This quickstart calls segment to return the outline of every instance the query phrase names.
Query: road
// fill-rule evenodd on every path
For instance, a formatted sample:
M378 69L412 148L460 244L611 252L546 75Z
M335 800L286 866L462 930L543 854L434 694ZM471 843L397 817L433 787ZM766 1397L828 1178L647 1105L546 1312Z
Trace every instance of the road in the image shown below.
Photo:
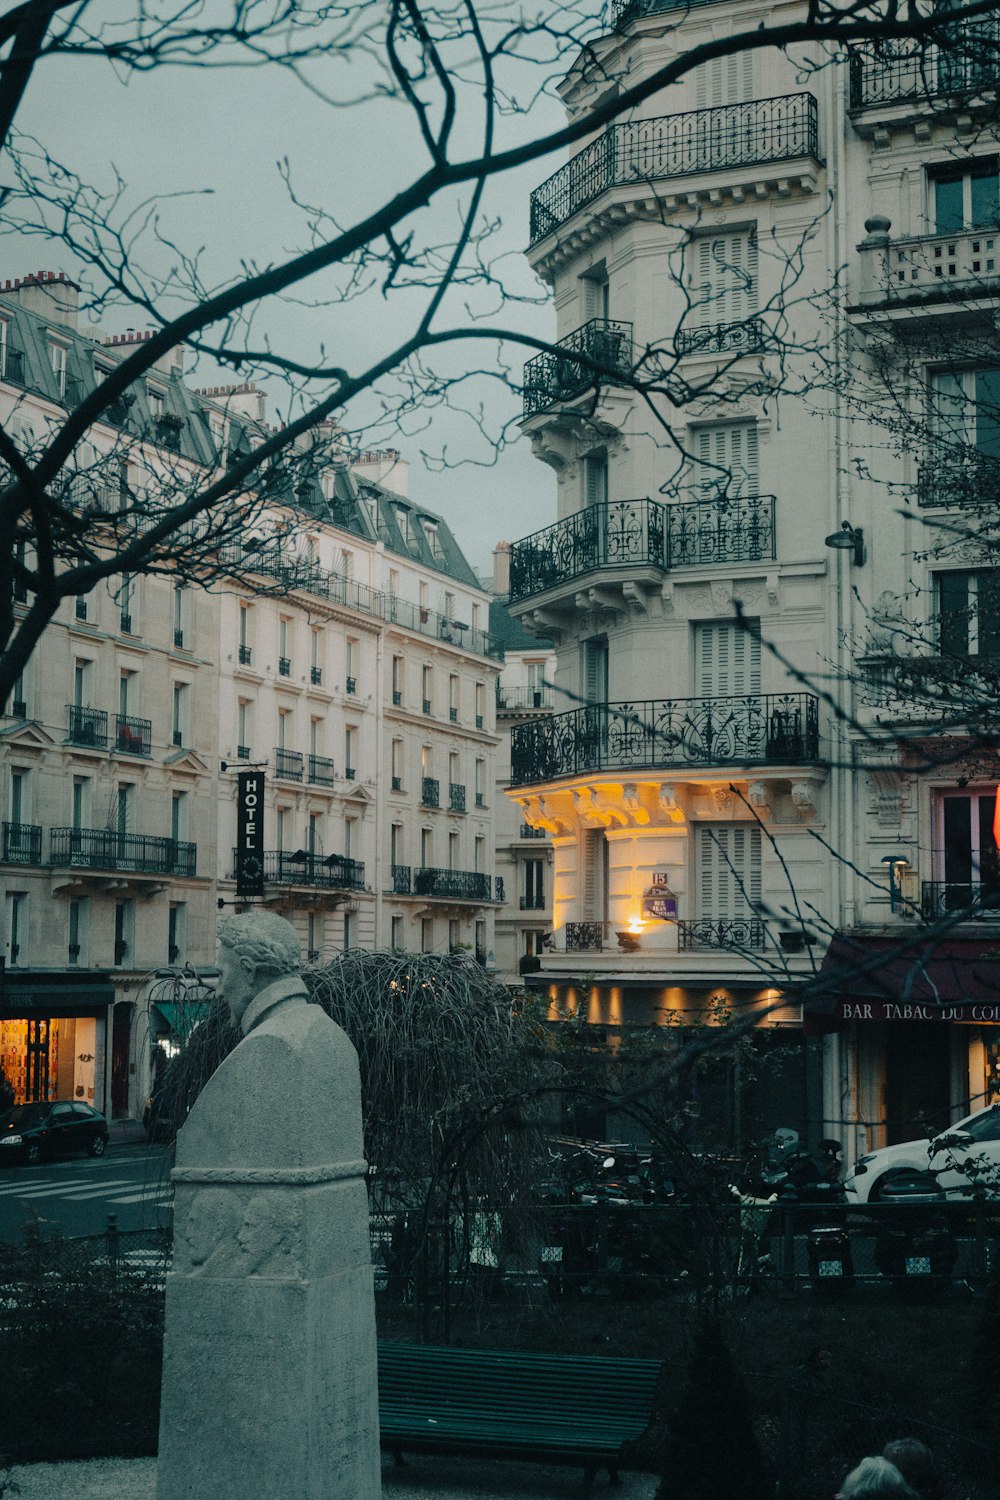
M152 1228L170 1222L169 1152L163 1146L123 1145L112 1146L100 1161L85 1157L54 1161L38 1167L8 1166L0 1170L0 1242L18 1239L20 1227L36 1213L47 1231L57 1230L68 1237L96 1234L105 1228L108 1214L116 1214L120 1229Z

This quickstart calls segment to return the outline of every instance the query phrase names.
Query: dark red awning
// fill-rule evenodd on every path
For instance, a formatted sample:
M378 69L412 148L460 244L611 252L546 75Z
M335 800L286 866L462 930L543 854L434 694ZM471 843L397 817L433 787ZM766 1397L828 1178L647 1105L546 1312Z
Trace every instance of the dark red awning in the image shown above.
M819 1031L843 1021L957 1021L1000 1025L1000 937L934 938L915 932L893 937L836 933L820 967L818 992L806 1001L806 1029Z

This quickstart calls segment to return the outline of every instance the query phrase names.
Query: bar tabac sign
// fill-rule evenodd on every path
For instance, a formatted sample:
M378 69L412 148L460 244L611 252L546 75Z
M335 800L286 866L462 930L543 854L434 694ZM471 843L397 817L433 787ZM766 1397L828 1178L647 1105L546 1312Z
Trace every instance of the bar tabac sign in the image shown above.
M238 774L236 862L236 898L264 897L264 775L262 771L246 771Z

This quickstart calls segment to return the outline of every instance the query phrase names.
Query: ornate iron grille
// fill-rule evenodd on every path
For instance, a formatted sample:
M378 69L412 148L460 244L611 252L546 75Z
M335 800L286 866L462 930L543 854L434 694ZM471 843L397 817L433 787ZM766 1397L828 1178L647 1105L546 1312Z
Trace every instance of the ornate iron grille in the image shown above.
M818 161L818 114L816 98L804 92L614 125L531 193L530 241L537 242L610 187L809 156Z
M437 778L423 777L421 787L421 805L435 808L440 805L440 784Z
M486 901L491 899L491 881L489 875L471 871L425 867L416 869L414 876L414 890L416 894L456 899Z
M5 863L36 864L41 863L42 829L40 825L35 825L5 821L2 825L2 839L3 859Z
M449 811L462 813L466 812L466 787L462 784L449 783Z
M818 759L818 699L809 693L795 693L596 704L512 727L512 785L529 784L596 770L755 763L797 763Z
M301 752L284 749L279 747L274 750L275 768L275 776L287 780L302 781L304 776L304 758Z
M603 568L652 566L663 570L685 565L773 559L775 555L774 496L753 496L734 499L716 499L667 505L644 499L589 507L512 545L510 556L510 600L516 602ZM547 707L548 698L533 705L529 697L509 702L507 697L530 690L498 688L498 707Z
M757 352L763 347L765 340L764 326L760 318L752 317L736 323L678 329L674 339L676 353L680 356L702 353L734 354Z
M922 881L922 915L927 920L934 920L949 913L964 912L972 919L1000 921L1000 879L960 882Z
M921 466L918 477L917 498L920 506L995 507L1000 496L1000 461L987 455L969 451L961 463L926 463Z
M850 107L854 109L946 94L960 94L995 85L1000 77L1000 56L997 49L1000 38L1000 23L993 15L955 27L952 42L946 46L924 45L910 39L863 44L850 50Z
M601 921L589 921L587 922L566 922L565 927L565 943L566 951L598 951L602 949L605 923Z
M412 868L407 865L391 865L392 890L393 894L410 894L411 890Z
M287 851L280 850L264 852L264 877L266 882L336 889L364 889L364 862L337 855L324 856L316 852L307 850ZM237 851L233 849L233 879L237 868Z
M61 866L75 866L156 874L194 876L196 869L196 844L168 838L116 832L108 829L54 828L50 832L50 864Z
M309 761L308 779L312 784L331 786L335 784L335 768L333 759L319 755L310 754Z
M706 918L695 920L683 920L678 922L678 944L680 952L701 948L722 948L749 951L762 951L766 942L766 931L764 922L759 918L750 916L724 919Z
M151 753L151 721L118 714L115 721L115 747L118 752L149 757Z
M556 349L565 353L546 351L533 357L524 366L523 403L524 414L528 416L557 402L571 400L610 377L628 374L633 363L632 324L595 317L556 344ZM571 357L575 353L581 354L600 367L600 373L590 370Z

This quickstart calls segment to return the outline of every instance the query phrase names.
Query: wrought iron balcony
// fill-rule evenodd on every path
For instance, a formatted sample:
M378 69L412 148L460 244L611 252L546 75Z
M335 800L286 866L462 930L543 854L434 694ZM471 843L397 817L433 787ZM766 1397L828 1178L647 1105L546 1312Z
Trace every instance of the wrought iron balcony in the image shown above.
M396 894L407 895L411 893L412 879L412 868L408 865L395 864L391 866L392 893Z
M237 745L237 759L245 761L249 761L251 758L251 749L249 746L240 744L241 745Z
M714 2L714 0L614 0L611 17L613 26L617 30L623 29L633 21L650 15L679 10L686 11L693 6Z
M607 924L603 921L581 921L579 922L566 922L565 927L565 947L567 952L582 951L600 951L603 946L604 931Z
M437 778L423 777L421 787L421 806L436 808L440 806L440 784Z
M151 755L151 721L120 714L115 718L115 750L119 753L148 757Z
M512 687L503 685L498 681L496 691L496 706L498 712L509 711L517 712L526 710L551 708L553 699L551 691L548 687L540 688Z
M674 340L675 350L678 356L687 356L695 354L714 354L733 355L757 352L763 348L765 341L764 324L760 318L753 316L737 322L699 326L693 325L677 329Z
M67 716L68 720L67 741L72 744L91 748L106 749L108 745L108 715L106 711L93 709L76 705L67 705Z
M238 649L238 660L240 665L249 666L252 664L252 649L249 645L241 644Z
M1000 877L957 882L922 881L921 911L924 919L930 921L951 914L962 913L971 920L1000 921Z
M543 351L525 363L523 379L523 409L526 417L559 402L571 401L600 384L614 383L614 376L628 375L634 363L631 323L594 318L557 343L555 349L563 352ZM599 367L599 372L589 369L573 358L574 354L582 355Z
M336 854L325 856L308 850L280 851L264 852L264 883L306 886L325 889L364 889L364 862ZM233 855L232 878L236 878L237 852L234 848Z
M278 665L279 675L285 677L289 677L291 673L291 663L290 658L283 656L279 656L278 661Z
M512 727L512 785L533 784L591 771L656 769L735 764L794 764L818 759L818 699L807 692L597 704Z
M301 782L304 778L304 758L303 753L278 747L274 749L275 776L285 780Z
M466 788L464 784L449 783L449 811L461 813L466 813Z
M74 867L162 875L195 876L197 844L170 838L119 832L106 829L80 828L52 828L50 832L50 865L62 867Z
M806 91L787 95L613 125L531 193L530 242L535 243L612 187L809 157L818 160L818 113L816 99Z
M543 896L535 894L533 895L524 895L519 898L519 909L523 911L535 911L544 910L546 904Z
M333 760L327 757L310 754L308 764L308 778L309 782L316 785L331 786L335 784L335 769Z
M322 685L322 668L313 665L310 669L310 681L312 685Z
M863 43L849 50L850 109L859 110L875 106L923 100L942 95L958 95L996 87L1000 77L1000 24L994 15L955 24L952 40L946 45L922 45L915 39Z
M414 894L461 900L491 901L491 879L489 875L471 871L425 867L420 867L414 873Z
M346 676L345 690L348 695L355 695L357 690L357 684L355 676Z
M41 864L42 830L40 825L4 821L2 825L2 839L3 859L4 863L27 864Z
M543 828L537 827L523 821L520 826L520 837L523 839L544 839L547 835L547 830Z
M652 567L663 572L678 566L770 560L775 556L774 496L752 496L729 499L720 498L670 504L642 499L591 506L512 545L510 553L510 601L514 603L604 569Z
M920 506L975 507L996 507L1000 496L1000 459L970 448L958 462L927 462L920 467L916 497Z
M766 929L763 920L754 916L730 918L707 918L678 921L678 946L680 951L689 951L708 948L756 952L762 951L766 945Z

